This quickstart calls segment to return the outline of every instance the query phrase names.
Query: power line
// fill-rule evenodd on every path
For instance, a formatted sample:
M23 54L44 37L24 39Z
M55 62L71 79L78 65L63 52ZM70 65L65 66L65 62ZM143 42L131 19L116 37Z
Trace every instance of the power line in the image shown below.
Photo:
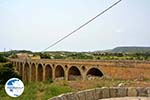
M43 52L50 48L54 46L63 40L68 37L82 28L94 20L98 17L103 14L110 9L116 5L123 0L120 0L110 6L106 9L97 15L86 22L71 32L60 39L49 46L42 51Z

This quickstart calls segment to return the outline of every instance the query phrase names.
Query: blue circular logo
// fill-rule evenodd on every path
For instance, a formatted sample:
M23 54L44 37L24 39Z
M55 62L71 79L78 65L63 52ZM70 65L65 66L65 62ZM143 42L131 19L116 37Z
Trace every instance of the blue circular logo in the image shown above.
M16 78L12 78L8 80L5 85L5 90L8 95L12 97L17 97L21 95L23 93L24 89L24 85L22 81L20 79Z

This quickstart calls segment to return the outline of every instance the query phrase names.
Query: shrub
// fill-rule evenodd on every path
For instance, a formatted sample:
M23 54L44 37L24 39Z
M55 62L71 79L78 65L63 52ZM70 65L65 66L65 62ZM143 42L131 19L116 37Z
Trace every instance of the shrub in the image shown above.
M1 54L0 55L0 62L6 62L7 61L5 57Z
M14 70L12 64L8 63L4 65L2 65L4 66L0 68L0 84L5 84L7 81L8 80L11 78L20 78L21 80L21 78Z

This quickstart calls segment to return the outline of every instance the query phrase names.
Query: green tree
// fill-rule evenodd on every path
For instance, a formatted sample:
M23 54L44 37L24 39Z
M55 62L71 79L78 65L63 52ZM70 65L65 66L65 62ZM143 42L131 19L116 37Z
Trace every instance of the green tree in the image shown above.
M9 80L11 78L17 78L21 79L21 77L17 74L13 68L13 65L9 63L6 64L2 66L4 67L0 67L0 84L5 84L7 80Z
M6 62L7 61L5 57L1 54L0 55L0 62Z
M41 55L39 56L43 59L51 59L51 55L50 55L47 53L40 53L36 55Z

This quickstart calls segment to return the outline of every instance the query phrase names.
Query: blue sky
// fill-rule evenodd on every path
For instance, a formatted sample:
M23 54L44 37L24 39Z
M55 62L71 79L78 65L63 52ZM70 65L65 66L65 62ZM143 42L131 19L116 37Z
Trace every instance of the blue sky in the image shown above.
M6 50L19 50L23 49L35 51L41 51L76 28L105 9L112 4L118 0L0 0L0 51ZM48 49L48 51L62 51L60 50L69 51L91 51L109 49L119 46L150 46L150 0L122 0L120 3L110 10L80 30L52 48Z

